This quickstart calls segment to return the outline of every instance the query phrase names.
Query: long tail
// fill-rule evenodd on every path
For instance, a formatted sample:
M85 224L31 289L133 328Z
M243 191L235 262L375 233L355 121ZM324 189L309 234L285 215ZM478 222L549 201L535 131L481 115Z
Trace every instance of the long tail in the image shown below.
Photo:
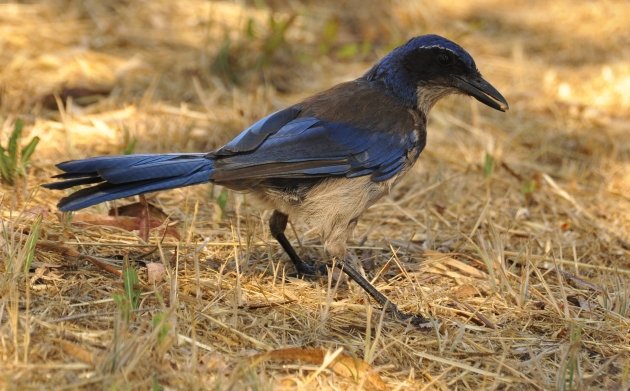
M105 156L64 162L56 165L64 173L54 176L62 181L42 185L49 189L65 189L80 185L94 184L96 185L79 190L60 200L58 204L59 209L63 211L74 211L103 202L120 198L156 191L187 186L209 182L214 169L214 161L204 153L192 153L188 154L151 154L116 156Z

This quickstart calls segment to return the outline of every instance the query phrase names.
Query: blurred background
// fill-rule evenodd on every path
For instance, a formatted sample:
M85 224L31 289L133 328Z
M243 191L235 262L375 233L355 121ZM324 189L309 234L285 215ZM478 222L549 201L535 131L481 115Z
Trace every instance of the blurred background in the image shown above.
M379 265L388 261L394 247L412 251L402 262L411 275L423 279L391 290L395 300L409 299L408 309L466 323L460 312L448 312L443 289L461 288L460 277L430 267L432 258L421 251L439 251L495 276L505 276L505 265L557 261L574 262L571 271L601 286L599 305L615 315L584 331L584 339L608 341L585 350L574 350L573 318L561 280L541 280L538 291L560 300L535 316L523 315L529 301L522 298L521 276L498 283L483 279L470 284L482 293L461 295L495 322L530 332L526 350L539 359L536 367L509 347L468 348L480 354L472 364L483 366L490 373L501 372L485 353L503 357L522 374L517 384L545 389L564 387L571 351L582 367L577 386L620 387L629 310L630 218L630 1L382 0L243 0L239 1L163 0L49 0L0 3L0 145L8 151L20 118L24 126L17 143L22 146L39 139L37 146L21 152L28 157L0 182L4 222L15 227L30 226L35 215L43 216L42 236L52 240L140 242L136 234L93 230L70 231L54 209L60 194L38 189L55 172L54 163L93 155L150 152L208 151L221 145L262 116L343 81L358 77L383 55L415 35L436 33L455 41L472 54L481 72L510 102L510 112L498 113L467 97L451 96L435 106L429 121L429 142L418 163L391 195L372 208L358 225L355 245L375 246L382 250L356 250ZM192 242L232 240L235 230L253 241L270 241L262 215L236 195L216 188L194 187L150 197L172 220L182 222ZM401 348L387 345L380 356L365 360L384 369L392 384L418 387L436 376L450 383L430 382L446 389L489 386L478 378L470 379L443 363L424 368L416 357L399 357ZM33 293L31 311L43 319L67 316L65 301L89 291L96 299L111 282L101 273L86 280L70 278L57 294ZM334 318L342 327L292 325L282 338L269 337L262 321L247 330L273 346L285 343L335 345L339 330L351 330L347 323L364 322L364 306L358 306L359 317ZM168 370L171 384L182 386L219 370L208 364L207 373ZM53 343L44 351L29 351L35 365L52 356L60 360L74 356ZM264 277L267 263L253 263L272 253L248 248L243 258ZM112 325L105 322L81 324L86 331L103 331L103 341L93 343L106 349ZM182 291L222 292L220 275L217 284L200 287L195 280L182 281ZM232 369L248 343L239 342L219 360ZM203 255L218 262L235 256L230 249L207 248ZM72 370L27 375L78 381ZM365 342L355 334L343 345L361 357ZM225 340L205 334L200 341L221 351ZM416 346L420 350L447 355L440 343ZM492 344L484 333L466 335L479 345ZM66 256L44 254L46 264L63 264ZM255 378L272 385L278 374L272 371ZM554 354L535 344L543 339L554 341ZM169 352L174 363L189 353L172 348ZM306 314L318 313L318 303L303 302ZM28 351L16 337L8 352ZM237 306L217 301L218 311L236 311ZM48 328L31 336L45 346ZM499 339L515 338L507 328L496 332ZM274 292L273 280L255 282ZM320 256L319 249L306 248L311 257ZM146 371L153 361L134 363ZM104 215L108 209L101 205L93 210ZM577 307L582 315L596 307ZM355 292L354 301L362 303L361 292ZM108 257L97 248L87 251ZM215 267L203 264L204 273ZM16 306L11 319L19 319Z

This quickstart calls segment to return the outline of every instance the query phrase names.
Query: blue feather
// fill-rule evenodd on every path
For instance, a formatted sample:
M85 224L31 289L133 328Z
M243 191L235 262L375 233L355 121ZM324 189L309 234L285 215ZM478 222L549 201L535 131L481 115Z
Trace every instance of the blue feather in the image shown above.
M73 211L85 208L103 202L145 193L188 186L203 183L208 181L206 172L199 172L188 176L168 178L158 182L154 181L144 181L119 185L112 185L107 183L77 191L70 196L62 199L59 203L58 206L61 211Z
M213 172L213 161L207 158L205 154L163 154L161 155L142 155L108 156L65 162L57 166L66 172L56 177L67 180L44 185L51 189L64 189L79 185L86 184L102 183L76 192L60 201L58 206L61 211L73 211L110 200L157 191L204 183L209 181Z
M357 127L347 123L338 123L323 121L311 116L290 121L272 134L267 135L263 143L250 153L236 153L230 156L218 156L215 166L215 177L219 182L261 178L297 178L319 176L343 176L352 177L373 174L382 166L388 166L387 175L375 175L376 180L386 180L401 169L401 165L390 166L390 162L404 160L407 151L413 147L411 138L390 132L375 132ZM231 148L238 150L244 149L236 142ZM248 139L247 135L241 135L242 139Z

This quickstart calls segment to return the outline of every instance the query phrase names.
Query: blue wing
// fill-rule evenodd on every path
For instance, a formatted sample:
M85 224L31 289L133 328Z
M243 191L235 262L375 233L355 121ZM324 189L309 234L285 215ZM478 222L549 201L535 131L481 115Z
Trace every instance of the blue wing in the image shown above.
M353 177L371 175L373 181L383 181L391 178L403 168L407 160L407 155L417 143L417 134L409 129L398 131L390 129L364 129L348 123L332 122L312 117L299 117L300 110L296 108L289 108L273 114L257 122L215 153L215 169L211 179L218 182L259 179L284 178L305 178L335 176Z

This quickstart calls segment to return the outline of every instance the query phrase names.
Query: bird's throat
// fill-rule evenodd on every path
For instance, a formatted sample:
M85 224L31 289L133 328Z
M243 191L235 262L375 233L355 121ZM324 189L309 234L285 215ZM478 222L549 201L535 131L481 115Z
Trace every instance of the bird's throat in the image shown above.
M434 105L442 98L446 96L457 92L458 91L450 87L434 86L425 86L418 86L416 91L417 99L417 107L419 111L427 115Z

